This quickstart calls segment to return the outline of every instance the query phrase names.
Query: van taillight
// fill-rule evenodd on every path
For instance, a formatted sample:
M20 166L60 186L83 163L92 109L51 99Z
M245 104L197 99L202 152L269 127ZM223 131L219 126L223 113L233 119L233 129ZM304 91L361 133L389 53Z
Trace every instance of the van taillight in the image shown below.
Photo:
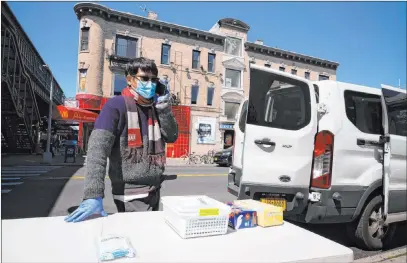
M328 131L320 131L317 135L315 140L313 165L311 183L311 187L321 188L326 189L330 188L331 184L331 178L333 154L333 145L334 137L332 133Z

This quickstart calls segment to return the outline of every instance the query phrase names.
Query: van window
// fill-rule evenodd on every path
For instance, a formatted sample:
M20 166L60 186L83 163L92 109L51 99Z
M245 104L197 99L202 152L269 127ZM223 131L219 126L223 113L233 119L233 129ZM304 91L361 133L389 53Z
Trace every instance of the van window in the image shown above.
M402 93L398 93L397 97L386 98L387 109L387 113L389 120L389 133L393 135L407 136L407 101L406 94ZM394 101L388 101L392 99Z
M239 128L243 133L245 132L245 128L247 116L248 106L248 101L245 101L242 107L242 108L239 121Z
M383 134L382 117L381 97L378 95L369 94L360 92L356 92L347 90L344 94L345 98L345 102L346 112L347 118L362 132L372 134Z
M251 76L251 85L250 90L247 123L256 125L289 130L298 130L308 125L311 118L310 95L309 87L306 83L286 77L259 71L252 71Z

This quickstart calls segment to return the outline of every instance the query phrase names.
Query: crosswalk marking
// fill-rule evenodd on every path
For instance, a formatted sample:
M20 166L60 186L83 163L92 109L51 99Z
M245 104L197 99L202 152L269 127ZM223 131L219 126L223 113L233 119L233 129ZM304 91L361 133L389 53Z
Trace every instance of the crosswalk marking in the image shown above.
M23 182L12 182L10 183L1 183L2 186L6 186L17 185L23 184Z
M49 166L45 165L27 166L23 166L3 167L1 169L1 177L2 195L10 193L15 187L24 183L24 179L36 177L49 172L55 169L61 168L63 166Z
M17 177L30 177L37 176L41 175L41 173L31 174L6 174L2 173L2 177L4 174L4 176Z

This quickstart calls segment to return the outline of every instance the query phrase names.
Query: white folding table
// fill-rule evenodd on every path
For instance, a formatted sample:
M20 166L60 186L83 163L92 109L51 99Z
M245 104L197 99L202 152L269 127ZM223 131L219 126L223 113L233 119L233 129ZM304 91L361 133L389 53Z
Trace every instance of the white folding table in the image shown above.
M280 226L265 228L260 227L231 231L227 235L187 239L182 239L165 222L162 212L116 213L104 218L98 218L78 223L66 223L63 217L33 218L29 219L2 220L2 262L98 262L98 241L101 235L114 234L128 236L137 253L136 258L121 260L128 262L353 262L353 253L351 249L287 222Z

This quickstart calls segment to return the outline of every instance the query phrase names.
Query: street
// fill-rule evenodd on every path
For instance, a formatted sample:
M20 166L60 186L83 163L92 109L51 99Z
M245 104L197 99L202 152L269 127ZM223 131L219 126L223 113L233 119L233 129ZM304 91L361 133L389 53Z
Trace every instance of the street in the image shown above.
M2 168L2 188L9 187L7 192L2 192L2 219L56 216L63 216L74 210L81 201L84 181L85 168L78 166L55 167L51 170L49 166L37 166L31 167L23 166ZM165 170L167 175L177 174L178 178L174 180L164 182L162 189L162 196L175 195L197 195L201 194L209 196L223 202L232 201L235 197L226 191L228 168L196 166L198 167L169 167ZM349 247L354 251L355 259L371 256L381 252L366 251L356 248L346 236L343 225L319 225L301 226L320 235ZM110 181L106 180L104 205L106 212L110 214L116 212L110 191ZM406 246L405 234L407 229L406 223L398 230L391 249ZM20 184L3 186L5 179L11 181L19 181Z

